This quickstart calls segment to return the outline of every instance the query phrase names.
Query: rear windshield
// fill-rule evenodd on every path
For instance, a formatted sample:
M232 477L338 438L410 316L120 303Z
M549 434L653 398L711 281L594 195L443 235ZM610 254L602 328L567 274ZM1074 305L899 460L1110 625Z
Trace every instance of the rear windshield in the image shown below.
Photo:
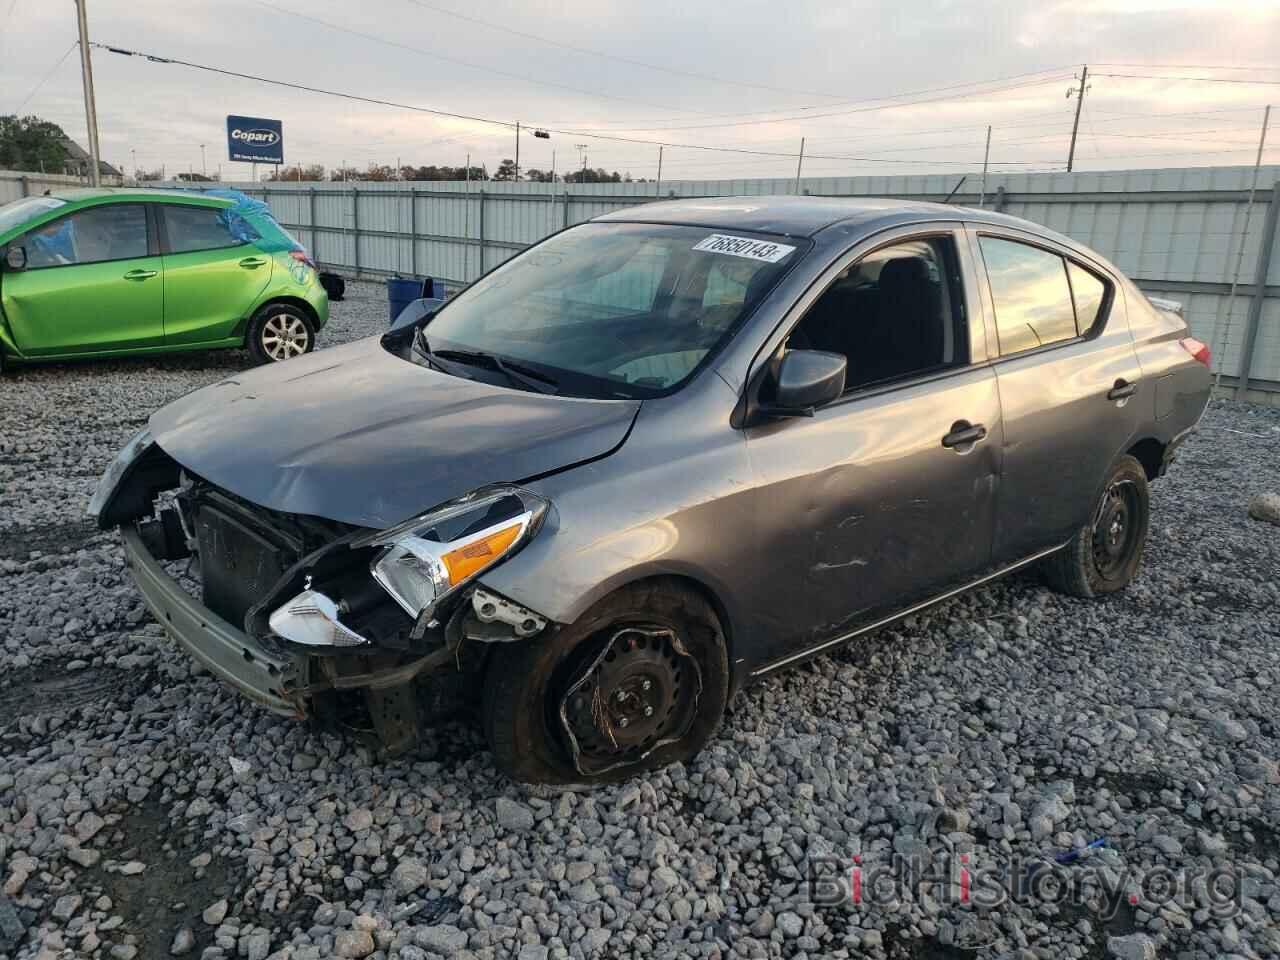
M561 392L604 397L647 397L675 389L724 344L785 271L803 255L805 241L768 235L731 233L708 228L630 223L589 223L565 230L481 278L442 308L423 331L431 350L480 352L537 368L567 388Z
M65 205L66 201L53 197L32 197L13 201L0 207L0 234L6 233L11 229L25 223L46 212Z

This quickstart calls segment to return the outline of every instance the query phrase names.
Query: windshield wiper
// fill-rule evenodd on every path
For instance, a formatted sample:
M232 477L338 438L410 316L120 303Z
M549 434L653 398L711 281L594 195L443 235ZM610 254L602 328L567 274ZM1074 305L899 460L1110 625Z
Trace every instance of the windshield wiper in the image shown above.
M487 366L503 374L511 382L526 389L545 394L557 393L558 381L530 368L490 353L475 351L446 349L435 352L432 356L438 356L444 359L455 360L472 365Z
M413 342L413 348L416 353L424 359L430 368L447 373L449 372L435 360L434 355L429 346L425 333L425 327L419 327L415 334Z

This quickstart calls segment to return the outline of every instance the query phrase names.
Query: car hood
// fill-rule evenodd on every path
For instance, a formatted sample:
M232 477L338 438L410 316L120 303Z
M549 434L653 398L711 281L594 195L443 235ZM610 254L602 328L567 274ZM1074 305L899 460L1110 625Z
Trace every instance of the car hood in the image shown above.
M196 391L154 413L149 426L155 442L185 469L232 493L267 508L375 528L387 527L487 483L524 480L609 454L625 440L641 401L560 398L472 381L433 371L387 352L375 337L245 372Z

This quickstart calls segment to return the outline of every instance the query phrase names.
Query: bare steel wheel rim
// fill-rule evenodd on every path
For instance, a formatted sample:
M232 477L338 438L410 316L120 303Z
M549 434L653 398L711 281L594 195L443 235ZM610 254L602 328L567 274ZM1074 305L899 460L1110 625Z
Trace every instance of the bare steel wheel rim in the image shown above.
M1121 572L1130 560L1136 547L1140 531L1139 516L1140 507L1137 488L1131 480L1112 482L1104 492L1095 517L1092 539L1092 550L1095 566L1099 575L1111 579Z
M576 768L582 775L593 776L645 760L653 752L682 738L693 724L702 687L701 669L676 631L655 625L628 625L615 627L596 655L571 679L558 705L559 718Z
M306 353L310 343L310 332L302 319L293 314L281 312L270 316L263 325L260 339L264 352L274 361L281 361Z

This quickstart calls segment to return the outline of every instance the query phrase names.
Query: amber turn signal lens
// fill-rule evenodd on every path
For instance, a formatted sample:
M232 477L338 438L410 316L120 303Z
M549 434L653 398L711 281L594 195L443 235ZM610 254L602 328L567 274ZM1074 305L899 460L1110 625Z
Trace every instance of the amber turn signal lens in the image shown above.
M498 530L478 540L444 554L441 559L448 573L450 585L454 585L478 572L495 561L512 545L519 535L522 525L518 523Z

